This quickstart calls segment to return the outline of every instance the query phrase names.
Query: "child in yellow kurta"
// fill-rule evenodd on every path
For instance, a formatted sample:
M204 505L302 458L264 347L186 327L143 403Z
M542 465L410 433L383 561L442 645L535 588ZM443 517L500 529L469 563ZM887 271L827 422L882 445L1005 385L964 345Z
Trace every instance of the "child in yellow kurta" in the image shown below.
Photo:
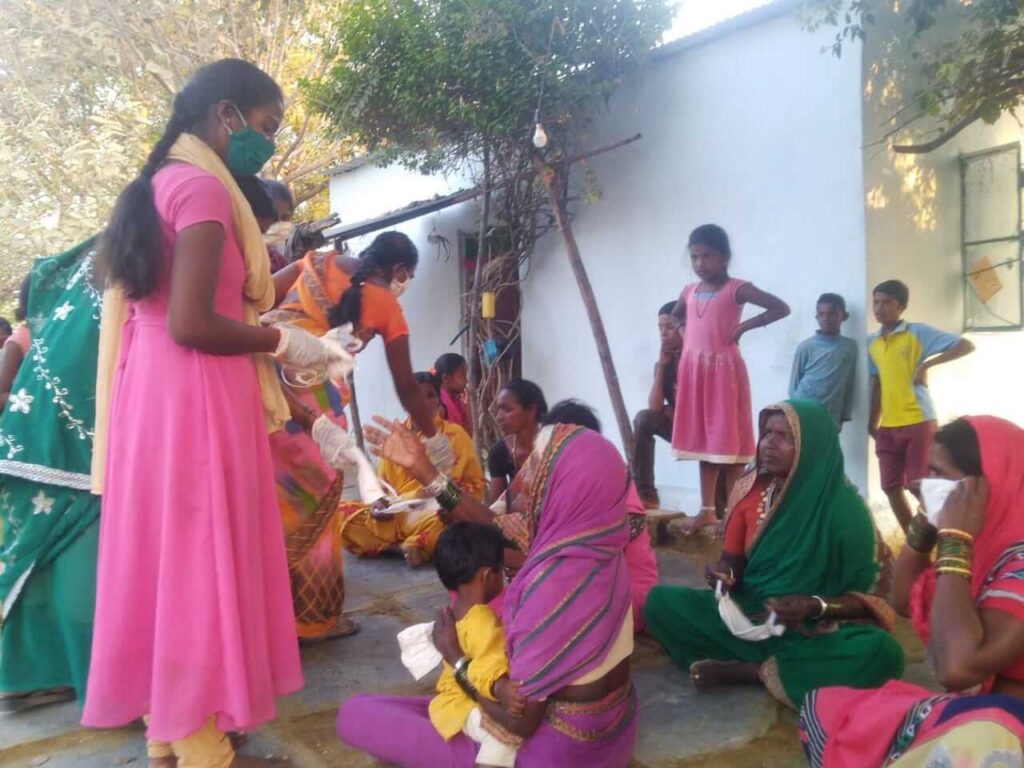
M504 540L498 529L490 525L455 523L442 533L437 543L435 565L443 585L458 595L452 607L459 644L468 662L463 676L480 697L499 702L511 713L521 712L524 702L517 689L510 681L505 635L499 618L488 605L501 591L504 585L503 572ZM492 731L504 731L493 727L489 730L480 706L460 685L451 666L446 661L436 687L437 694L429 703L429 716L438 733L447 740L462 732L481 745L477 758L477 765L510 767L515 765L516 746L499 739Z
M359 502L342 502L340 506L342 516L341 531L342 545L355 555L375 557L395 548L400 548L410 566L417 567L429 561L433 555L437 540L444 527L437 513L422 514L407 512L375 518L368 507ZM486 482L472 439L460 426L443 420L439 413L435 418L438 429L448 438L457 460L449 476L464 493L482 500ZM378 474L404 499L420 498L422 494L422 486L403 468L383 458L378 467ZM440 411L439 385L431 373L420 372L415 374L426 400ZM407 421L405 426L412 428L411 421Z

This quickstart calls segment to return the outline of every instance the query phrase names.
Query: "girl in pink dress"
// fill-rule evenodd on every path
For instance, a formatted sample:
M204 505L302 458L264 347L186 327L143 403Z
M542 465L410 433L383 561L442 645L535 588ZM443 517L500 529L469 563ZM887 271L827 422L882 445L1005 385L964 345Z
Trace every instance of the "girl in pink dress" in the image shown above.
M754 459L755 451L749 378L738 344L743 334L750 330L768 325L788 315L791 311L783 301L746 281L730 278L728 273L731 251L727 232L716 224L705 224L692 231L688 244L693 270L701 281L685 286L672 313L683 329L683 348L678 369L678 382L672 441L673 453L678 460L696 460L700 461L701 510L697 517L689 521L684 530L691 534L716 523L716 493L720 474L725 471L726 497L745 465ZM764 308L765 312L744 321L740 319L746 302Z
M252 728L275 717L274 697L296 691L303 684L268 434L281 390L273 377L260 377L269 352L284 366L322 371L327 363L325 346L304 331L259 326L258 312L274 302L273 282L253 214L228 172L255 173L273 153L272 139L282 121L283 99L278 85L257 67L239 60L223 60L200 69L174 100L171 119L140 174L119 197L101 252L108 284L104 320L123 292L127 305L111 399L99 552L95 632L83 723L95 727L119 727L146 716L150 766L253 766L264 762L235 756L226 731Z

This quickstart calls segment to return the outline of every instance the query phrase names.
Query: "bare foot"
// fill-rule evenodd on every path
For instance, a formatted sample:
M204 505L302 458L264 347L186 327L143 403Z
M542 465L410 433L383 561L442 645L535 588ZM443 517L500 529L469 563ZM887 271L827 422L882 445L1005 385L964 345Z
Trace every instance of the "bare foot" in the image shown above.
M160 758L149 758L148 762L149 768L177 768L177 757L162 757Z
M706 692L714 688L728 685L757 684L761 681L758 672L759 668L757 664L735 661L704 660L692 663L689 670L692 683L698 692Z
M427 562L427 558L425 556L419 549L410 547L411 548L403 548L403 554L407 563L410 568L418 568L422 566Z

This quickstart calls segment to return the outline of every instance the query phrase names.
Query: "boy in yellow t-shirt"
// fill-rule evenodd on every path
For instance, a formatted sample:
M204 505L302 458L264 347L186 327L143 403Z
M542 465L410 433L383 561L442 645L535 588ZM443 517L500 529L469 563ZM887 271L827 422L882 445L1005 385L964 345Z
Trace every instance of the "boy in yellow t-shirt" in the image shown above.
M512 714L521 714L525 702L510 679L505 635L499 618L487 604L498 596L504 585L502 572L505 541L496 527L481 524L455 523L447 528L438 539L434 560L438 574L445 588L458 594L452 607L457 635L467 663L459 671L463 684L457 679L457 673L446 661L436 687L437 694L429 703L429 716L436 729L447 740L462 731L481 745L477 758L477 765L510 767L515 765L516 746L505 742L484 728L481 707L463 687L466 683L477 695L499 703Z
M873 310L881 329L868 338L869 372L871 376L871 409L868 426L869 433L875 440L882 485L894 513L902 528L906 530L913 516L904 491L927 475L931 445L937 426L935 409L929 395L927 373L929 369L969 354L975 348L971 342L955 334L946 333L923 323L908 322L902 318L909 301L909 287L897 280L887 280L873 289Z

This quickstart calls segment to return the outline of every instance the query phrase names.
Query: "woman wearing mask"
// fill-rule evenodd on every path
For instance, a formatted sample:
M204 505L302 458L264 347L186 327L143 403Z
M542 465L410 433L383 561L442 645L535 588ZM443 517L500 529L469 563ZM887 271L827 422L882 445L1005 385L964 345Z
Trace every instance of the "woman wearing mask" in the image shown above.
M305 641L325 640L354 633L356 625L342 614L345 593L342 557L342 511L338 504L344 484L342 471L354 469L337 456L338 448L351 440L344 430L343 409L348 397L344 382L325 381L307 387L289 379L284 388L292 405L292 420L271 438L280 509L285 531L298 634ZM435 421L436 405L427 401L411 367L408 326L398 300L414 276L419 254L408 236L394 231L379 234L357 259L333 252L312 252L274 277L275 281L292 283L279 307L263 316L265 322L298 327L318 336L337 326L351 325L354 346L360 349L376 336L381 336L396 391L415 428L426 438L427 449L450 472L457 461L448 439Z
M272 363L301 370L324 370L332 360L321 341L296 328L262 327L258 315L274 305L274 287L256 219L231 174L255 174L274 152L273 138L283 120L283 94L271 77L248 62L229 58L201 68L175 97L170 120L137 179L122 191L102 241L99 259L106 279L98 370L94 490L103 490L95 631L83 723L95 727L121 727L145 715L151 766L252 766L263 761L235 756L226 731L252 728L275 717L274 697L296 691L302 684L282 535L275 495L268 431L281 427L290 415Z

